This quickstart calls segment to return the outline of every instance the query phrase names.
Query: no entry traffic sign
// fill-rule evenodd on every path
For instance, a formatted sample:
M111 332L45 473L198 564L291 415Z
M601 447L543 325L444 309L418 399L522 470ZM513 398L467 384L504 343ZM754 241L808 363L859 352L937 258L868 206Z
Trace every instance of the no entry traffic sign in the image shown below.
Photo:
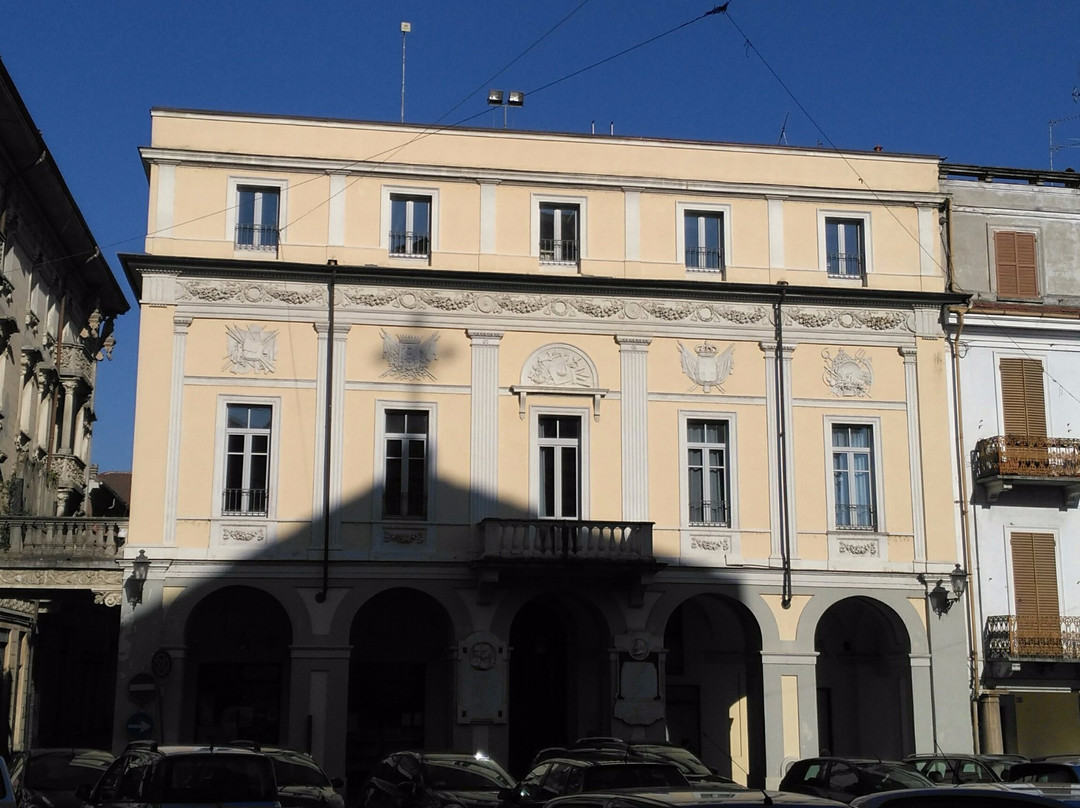
M132 677L128 685L128 694L130 699L136 704L141 706L146 704L153 700L157 695L157 684L154 678L148 673L141 673Z

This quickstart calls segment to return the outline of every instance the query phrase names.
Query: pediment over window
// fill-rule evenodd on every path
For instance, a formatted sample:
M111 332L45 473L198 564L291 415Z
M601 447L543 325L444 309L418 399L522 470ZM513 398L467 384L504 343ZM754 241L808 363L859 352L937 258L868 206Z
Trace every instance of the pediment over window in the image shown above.
M519 384L511 386L510 391L519 396L519 416L525 419L527 395L533 394L589 396L593 398L593 418L598 421L600 400L608 394L608 388L600 388L596 366L586 354L572 345L561 343L553 343L544 346L532 353L523 364Z

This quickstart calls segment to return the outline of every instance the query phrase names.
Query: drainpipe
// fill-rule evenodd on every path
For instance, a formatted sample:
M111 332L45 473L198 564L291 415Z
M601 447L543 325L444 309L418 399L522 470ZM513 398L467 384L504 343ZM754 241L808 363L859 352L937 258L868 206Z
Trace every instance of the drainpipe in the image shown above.
M323 547L322 570L322 588L315 596L315 601L322 604L326 600L328 588L331 505L330 489L331 473L332 429L334 378L334 303L337 260L329 260L330 273L328 283L328 327L326 361L326 375L323 480Z
M790 536L790 516L788 506L789 493L787 467L785 406L784 405L786 394L784 381L783 360L783 338L782 307L787 289L787 281L779 281L778 286L779 292L774 304L774 329L776 344L776 363L775 367L777 390L777 454L780 488L781 554L783 573L781 607L789 610L792 600Z

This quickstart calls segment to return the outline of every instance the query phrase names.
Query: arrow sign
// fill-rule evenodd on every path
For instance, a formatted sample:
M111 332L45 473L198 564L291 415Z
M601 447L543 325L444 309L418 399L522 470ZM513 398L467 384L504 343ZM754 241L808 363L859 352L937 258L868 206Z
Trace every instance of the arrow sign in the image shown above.
M148 739L154 726L153 718L148 713L140 711L130 716L126 723L126 728L128 735L131 740L139 740Z

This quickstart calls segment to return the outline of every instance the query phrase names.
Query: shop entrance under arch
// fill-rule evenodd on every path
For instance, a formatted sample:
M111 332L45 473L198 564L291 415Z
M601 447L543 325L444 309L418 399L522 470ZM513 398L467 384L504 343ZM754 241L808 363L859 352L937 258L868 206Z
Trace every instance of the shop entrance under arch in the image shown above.
M195 708L183 712L194 723L181 736L189 734L195 743L226 743L240 738L266 744L279 744L285 741L288 705L292 627L286 611L274 597L259 589L243 586L230 586L209 594L194 608L187 622L187 644L190 669L194 673L184 700Z
M815 649L818 653L817 666L818 735L820 748L834 755L877 757L883 759L899 759L915 751L910 650L910 638L898 615L884 604L867 597L853 597L838 602L825 611L815 632Z

